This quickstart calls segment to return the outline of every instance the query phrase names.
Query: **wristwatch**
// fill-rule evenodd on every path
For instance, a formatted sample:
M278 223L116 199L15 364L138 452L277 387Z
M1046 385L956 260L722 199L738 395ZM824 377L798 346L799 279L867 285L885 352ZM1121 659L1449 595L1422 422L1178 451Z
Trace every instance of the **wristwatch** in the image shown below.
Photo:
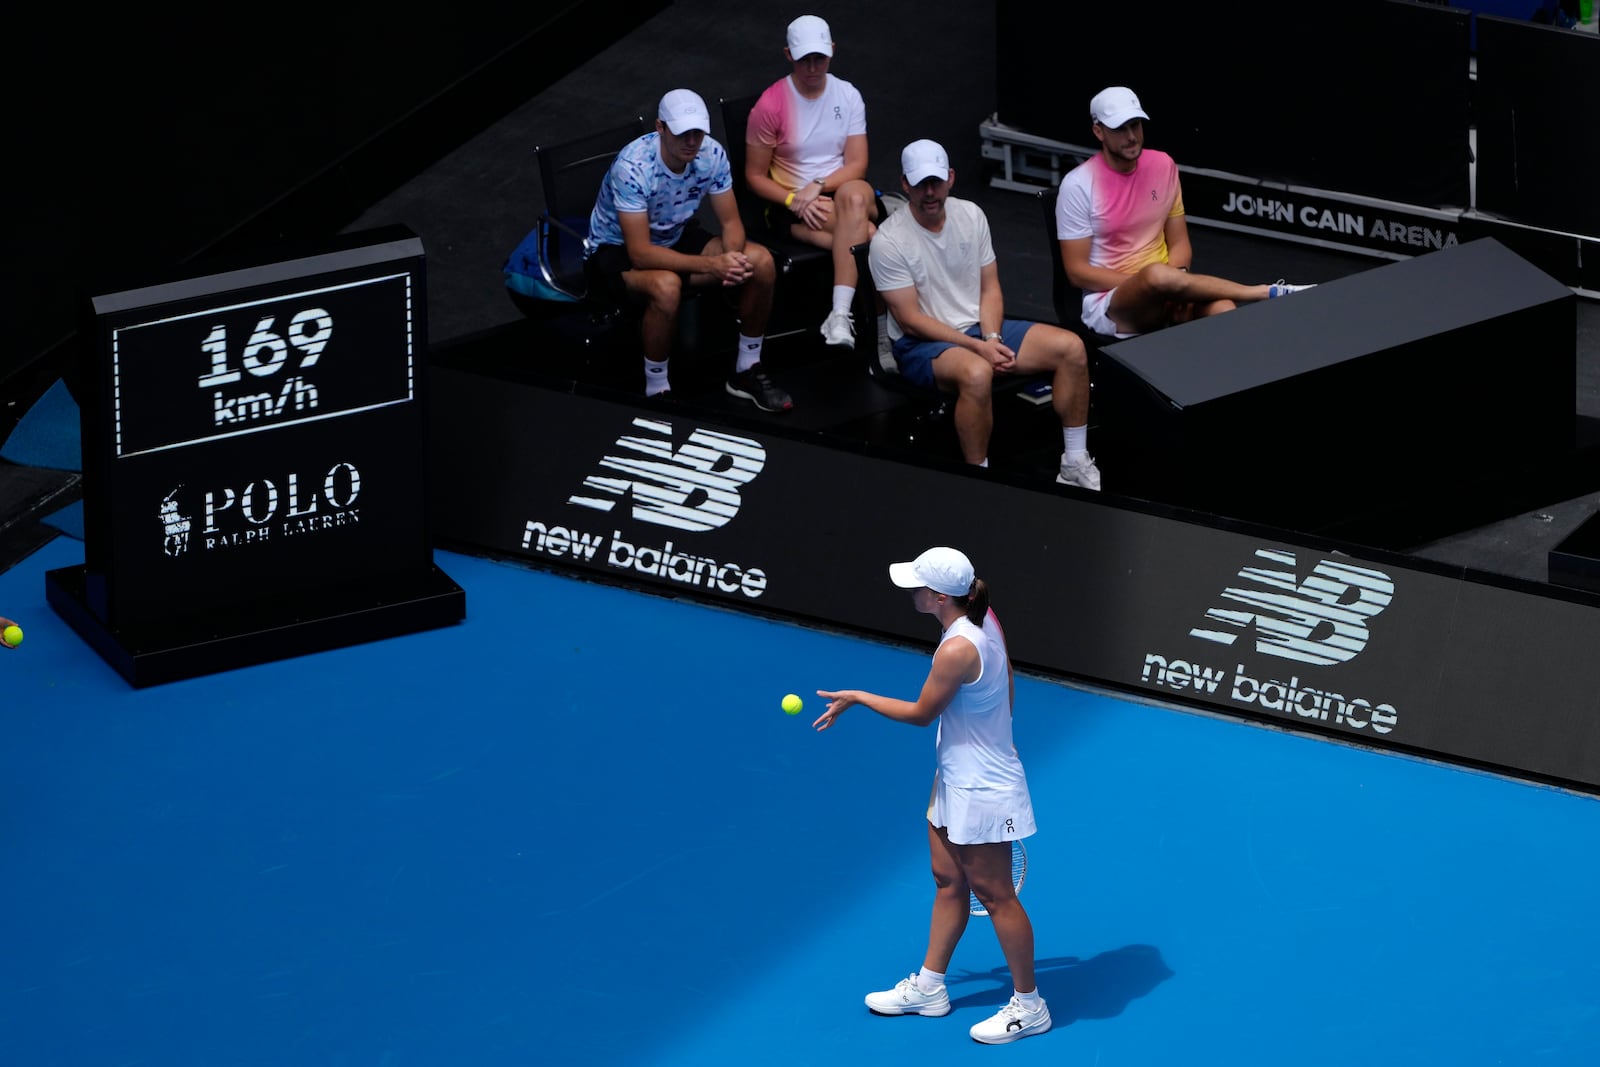
M1001 340L1002 334L998 331L992 331L984 334L983 339L984 341Z

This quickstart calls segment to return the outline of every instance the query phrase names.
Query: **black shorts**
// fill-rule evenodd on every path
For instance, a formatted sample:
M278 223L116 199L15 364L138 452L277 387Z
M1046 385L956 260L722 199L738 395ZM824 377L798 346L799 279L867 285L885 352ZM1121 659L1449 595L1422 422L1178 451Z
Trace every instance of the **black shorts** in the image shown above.
M589 293L612 304L624 304L630 299L622 274L634 269L623 245L602 244L585 259L584 270ZM685 227L679 239L671 249L686 255L700 255L714 236L702 227L697 220L691 220ZM684 285L690 284L690 275L680 272Z

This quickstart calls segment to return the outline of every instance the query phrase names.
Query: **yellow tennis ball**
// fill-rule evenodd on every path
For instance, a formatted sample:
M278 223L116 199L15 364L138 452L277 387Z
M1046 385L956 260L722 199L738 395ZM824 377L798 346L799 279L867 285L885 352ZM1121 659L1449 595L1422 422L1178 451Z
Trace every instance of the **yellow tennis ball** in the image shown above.
M803 709L803 703L800 697L795 694L791 693L784 696L781 703L782 708L785 713L791 715L796 715Z
M22 643L24 636L22 629L18 626L14 624L6 627L0 635L8 646L16 647Z

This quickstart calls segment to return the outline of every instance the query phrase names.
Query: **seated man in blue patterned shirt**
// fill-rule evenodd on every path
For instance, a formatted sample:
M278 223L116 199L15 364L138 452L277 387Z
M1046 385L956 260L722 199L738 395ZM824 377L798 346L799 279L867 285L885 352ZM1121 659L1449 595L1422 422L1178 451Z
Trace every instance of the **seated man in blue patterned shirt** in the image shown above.
M589 224L589 250L584 267L591 286L602 288L616 298L645 302L641 327L646 395L670 397L668 363L675 324L685 285L739 287L739 334L735 372L725 384L728 392L766 411L782 412L792 408L791 397L768 377L761 365L762 344L771 308L776 272L768 248L747 240L735 200L731 167L724 147L709 136L710 115L701 97L688 89L673 89L660 100L656 130L631 142L620 151L602 184ZM720 237L708 233L695 218L702 200L708 200L722 229Z

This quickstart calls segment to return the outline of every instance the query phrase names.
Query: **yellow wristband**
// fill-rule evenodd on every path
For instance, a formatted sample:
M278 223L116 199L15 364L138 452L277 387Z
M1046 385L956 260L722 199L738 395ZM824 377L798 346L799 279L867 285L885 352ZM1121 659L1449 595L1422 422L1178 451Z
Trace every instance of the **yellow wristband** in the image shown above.
M792 207L795 197L795 193L791 192L787 197L785 201L785 207Z

